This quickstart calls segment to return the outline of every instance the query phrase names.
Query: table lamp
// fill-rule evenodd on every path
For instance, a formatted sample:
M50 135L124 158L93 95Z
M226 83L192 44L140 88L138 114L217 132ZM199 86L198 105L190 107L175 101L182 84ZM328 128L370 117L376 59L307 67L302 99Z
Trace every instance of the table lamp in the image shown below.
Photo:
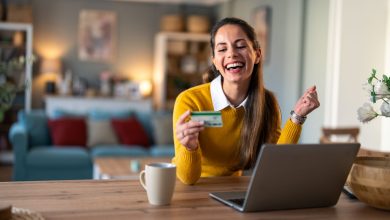
M43 59L41 63L40 69L43 74L47 75L48 80L46 81L45 86L45 93L48 94L55 94L56 92L56 81L55 83L58 74L61 72L61 63L60 59Z

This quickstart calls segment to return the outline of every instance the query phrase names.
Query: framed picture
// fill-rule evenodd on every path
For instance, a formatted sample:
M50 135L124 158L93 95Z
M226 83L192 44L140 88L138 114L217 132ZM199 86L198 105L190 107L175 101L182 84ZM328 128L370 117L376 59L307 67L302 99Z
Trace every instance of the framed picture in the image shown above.
M270 54L269 44L270 46L270 35L271 13L271 7L269 6L261 6L253 10L252 17L252 23L256 33L258 42L259 42L262 53L262 58L264 62L269 61Z
M98 61L109 62L113 60L115 52L116 28L117 17L115 13L111 11L93 10L81 10L79 18L79 44L78 55L80 60L93 61Z

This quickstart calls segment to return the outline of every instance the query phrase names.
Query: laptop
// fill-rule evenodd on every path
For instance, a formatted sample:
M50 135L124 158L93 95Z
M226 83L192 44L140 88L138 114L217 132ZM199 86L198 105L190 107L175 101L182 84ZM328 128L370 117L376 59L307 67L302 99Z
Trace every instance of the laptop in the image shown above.
M213 198L242 212L266 211L275 210L310 208L325 207L334 206L337 202L342 191L352 165L360 147L360 143L338 143L336 144L289 144L283 145L267 144L263 145L260 152L253 171L247 191L221 192L211 192L209 195Z

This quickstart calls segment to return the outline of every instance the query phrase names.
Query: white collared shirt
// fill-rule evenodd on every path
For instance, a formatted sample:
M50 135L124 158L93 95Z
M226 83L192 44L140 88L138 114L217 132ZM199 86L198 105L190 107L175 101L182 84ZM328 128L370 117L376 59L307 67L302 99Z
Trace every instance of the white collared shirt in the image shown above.
M210 84L210 89L211 97L214 109L214 111L220 111L225 108L229 106L233 108L238 108L242 106L245 108L245 104L247 101L247 97L236 107L230 103L223 91L222 86L222 78L220 74L219 76L214 79Z

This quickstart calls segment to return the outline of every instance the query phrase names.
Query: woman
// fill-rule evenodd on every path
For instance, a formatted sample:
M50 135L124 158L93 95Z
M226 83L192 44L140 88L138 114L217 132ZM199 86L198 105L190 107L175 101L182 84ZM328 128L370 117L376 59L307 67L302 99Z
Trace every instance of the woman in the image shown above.
M260 149L263 143L297 143L301 132L302 125L307 115L320 105L315 86L309 88L296 104L291 116L286 122L285 127L281 131L281 116L278 104L273 94L264 88L261 61L261 51L256 39L254 29L244 21L236 18L226 18L216 23L211 32L212 65L206 78L213 81L189 89L181 93L176 100L173 113L175 154L173 161L177 166L177 176L184 184L195 184L200 177L212 176L241 175L241 170L253 167ZM190 111L220 111L222 115L223 127L219 128L205 127L203 122L190 121Z

